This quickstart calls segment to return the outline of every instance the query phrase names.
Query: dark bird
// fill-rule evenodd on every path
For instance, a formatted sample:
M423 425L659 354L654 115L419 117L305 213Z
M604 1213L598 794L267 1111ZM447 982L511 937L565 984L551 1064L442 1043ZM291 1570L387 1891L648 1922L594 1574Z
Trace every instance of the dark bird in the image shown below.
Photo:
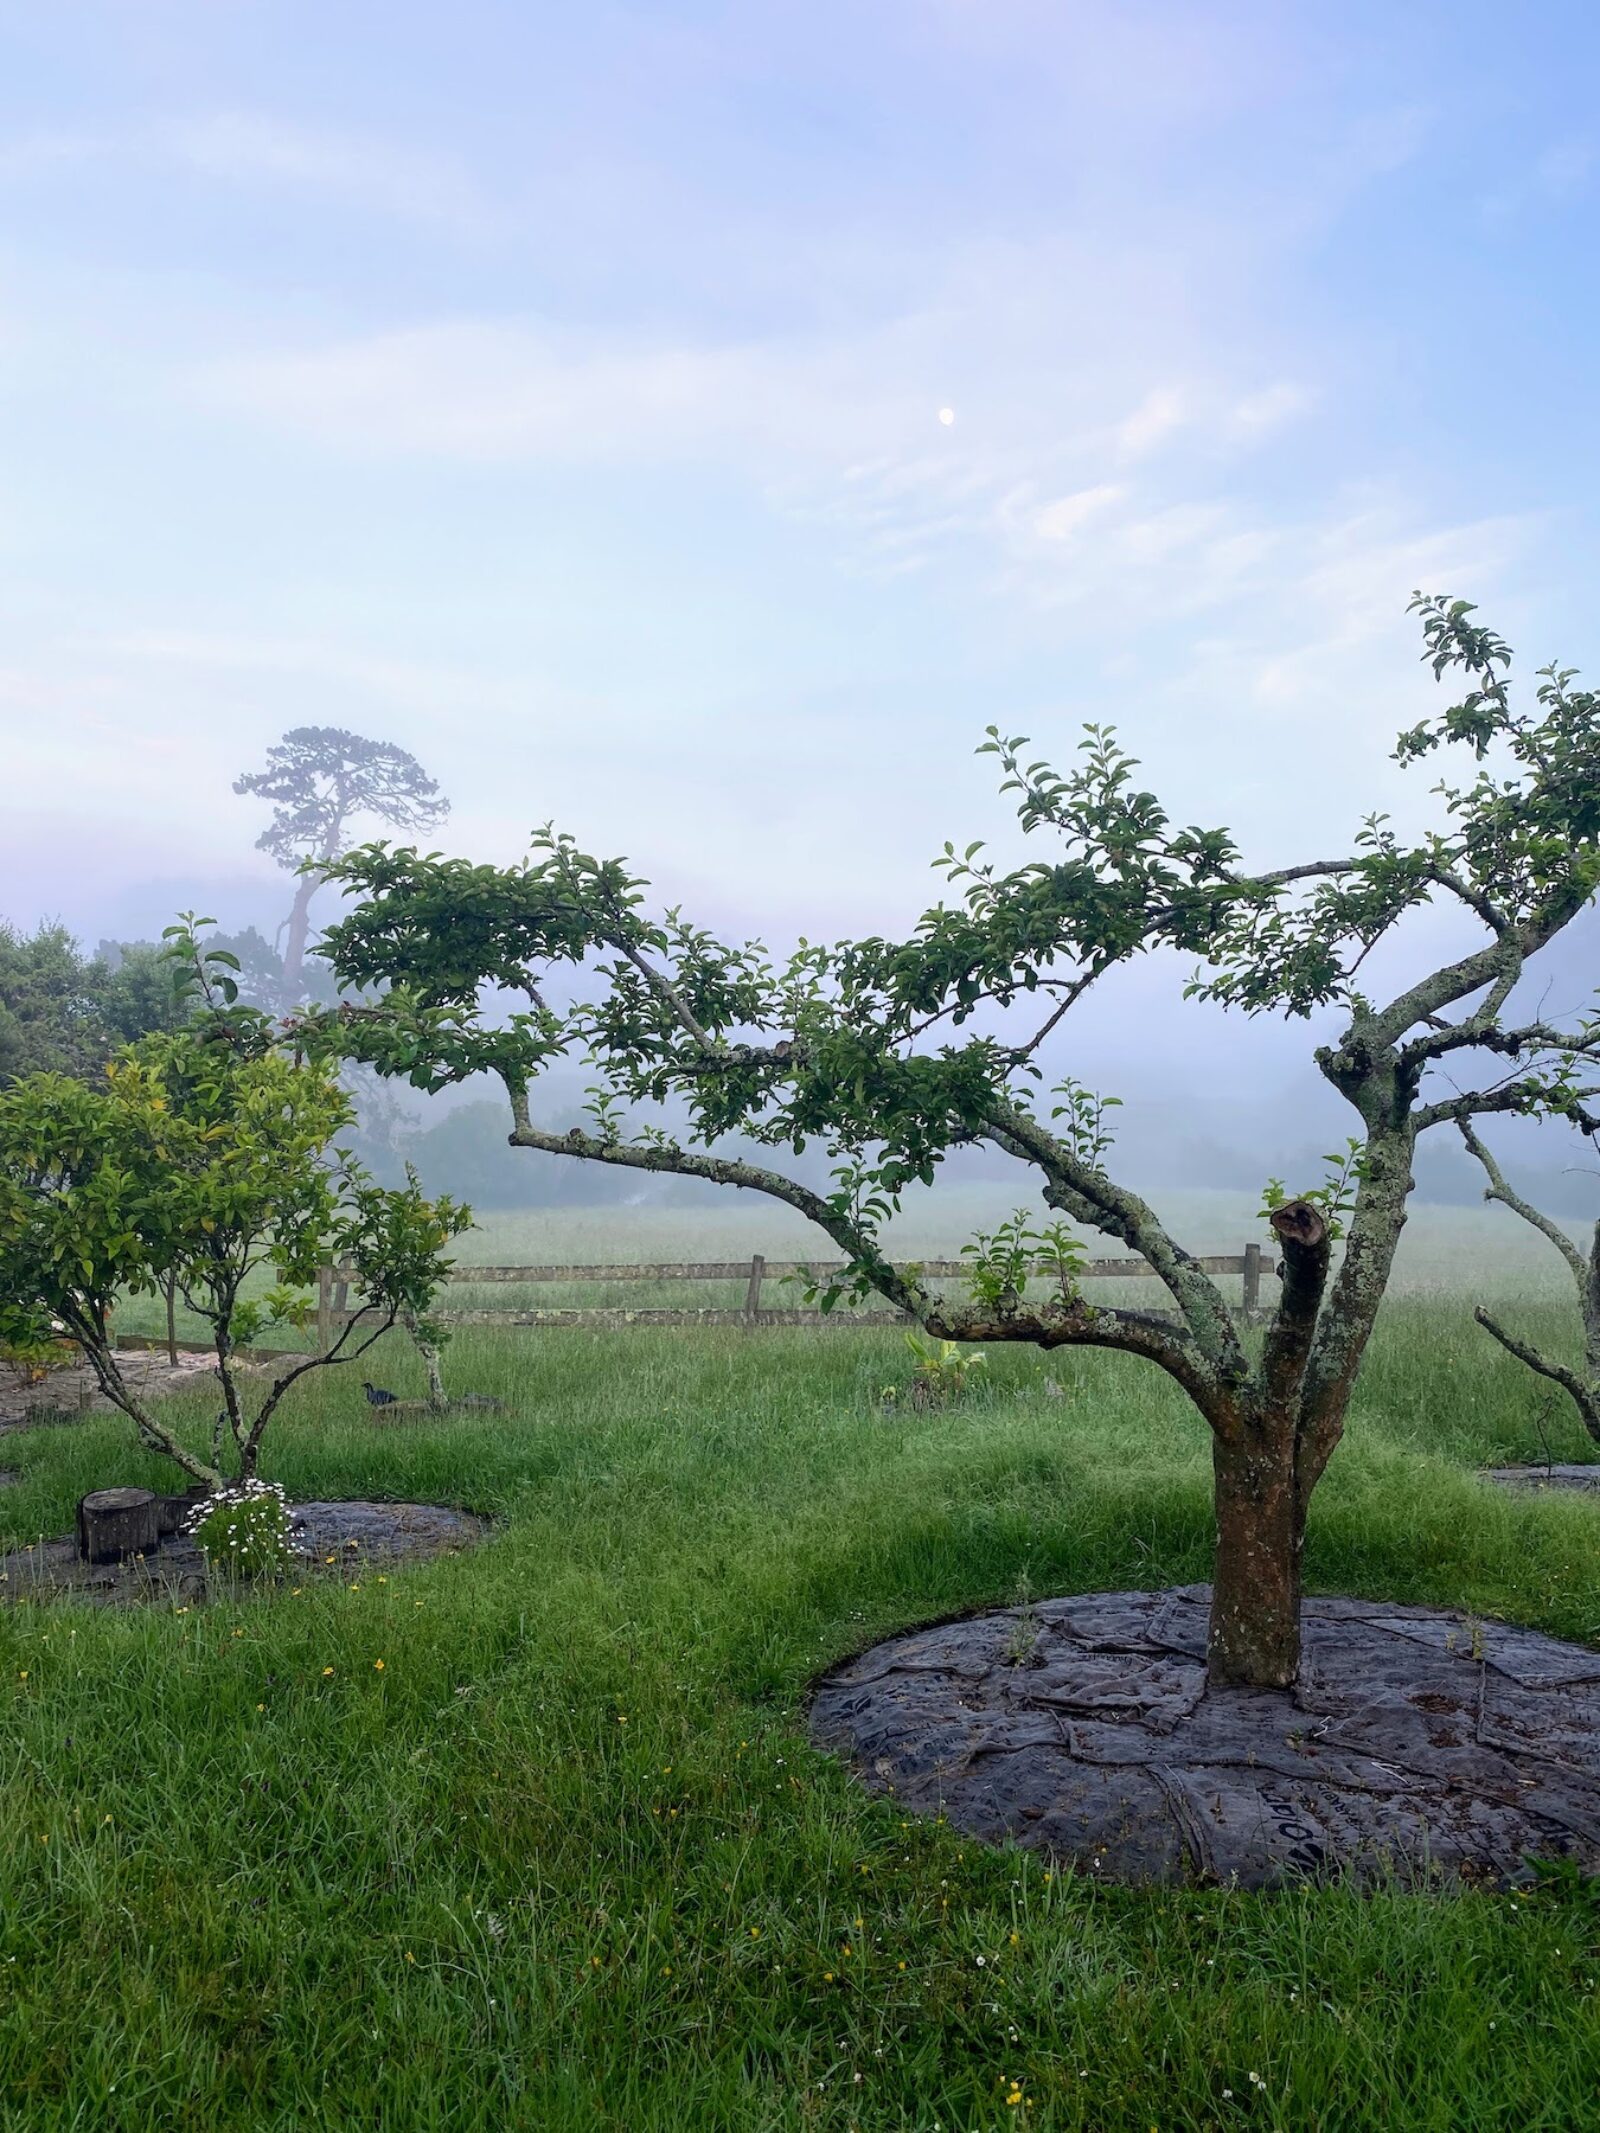
M363 1381L363 1390L370 1406L378 1408L397 1403L398 1396L390 1391L376 1387L369 1381Z

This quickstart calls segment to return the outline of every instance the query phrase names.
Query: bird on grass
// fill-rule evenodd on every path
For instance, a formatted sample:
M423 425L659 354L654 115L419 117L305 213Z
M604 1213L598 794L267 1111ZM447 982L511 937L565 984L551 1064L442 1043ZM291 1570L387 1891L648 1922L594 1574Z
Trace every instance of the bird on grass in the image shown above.
M398 1396L392 1392L375 1386L369 1381L363 1381L362 1388L369 1405L375 1408L381 1408L398 1402Z

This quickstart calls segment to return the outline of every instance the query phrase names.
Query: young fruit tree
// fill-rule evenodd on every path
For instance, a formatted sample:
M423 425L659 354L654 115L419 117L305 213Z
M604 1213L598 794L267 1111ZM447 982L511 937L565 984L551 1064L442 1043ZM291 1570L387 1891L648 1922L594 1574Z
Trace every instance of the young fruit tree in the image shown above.
M1587 1251L1581 1249L1565 1228L1527 1201L1506 1179L1496 1159L1478 1135L1469 1118L1460 1120L1461 1135L1488 1177L1485 1200L1500 1202L1547 1238L1563 1257L1576 1287L1583 1338L1582 1364L1575 1368L1507 1329L1483 1304L1475 1307L1475 1319L1515 1358L1568 1393L1589 1436L1600 1445L1600 1222L1596 1223ZM1584 1115L1578 1121L1591 1136L1600 1129L1600 1118Z
M471 1219L463 1207L424 1198L413 1179L403 1189L378 1189L334 1144L350 1122L351 1106L327 1063L298 1063L276 1046L268 1018L238 1004L226 953L208 955L189 922L169 932L193 1009L183 1026L122 1049L97 1086L52 1073L28 1076L0 1094L0 1340L23 1349L63 1335L82 1351L107 1398L132 1419L141 1441L200 1483L221 1485L226 1462L241 1482L255 1478L263 1435L291 1386L310 1372L357 1359L392 1325L408 1317L435 1338L426 1316L447 1265L443 1248ZM120 1299L169 1288L206 1326L223 1400L207 1458L184 1444L126 1380L113 1342L112 1313ZM350 1262L360 1301L326 1353L309 1354L250 1396L239 1353L276 1326L307 1326L317 1269L335 1260Z
M905 938L802 944L784 959L647 910L643 883L621 862L596 860L547 830L524 865L504 869L374 844L331 870L359 900L323 944L342 980L392 986L385 1001L319 1018L324 1040L429 1089L487 1070L506 1087L513 1146L634 1170L678 1173L769 1195L806 1214L846 1256L833 1293L878 1293L939 1340L1108 1348L1147 1360L1179 1383L1211 1427L1217 1532L1208 1664L1213 1684L1288 1685L1298 1672L1302 1552L1309 1501L1341 1436L1353 1383L1391 1271L1422 1133L1493 1112L1578 1115L1600 1030L1518 1018L1511 1001L1530 962L1588 904L1600 879L1600 700L1547 668L1530 707L1513 707L1506 646L1461 602L1418 596L1428 662L1467 678L1462 700L1399 738L1399 761L1465 754L1462 781L1440 785L1439 826L1409 845L1374 815L1344 852L1251 870L1224 829L1175 826L1108 728L1089 726L1073 768L1059 772L992 728L987 742L1026 832L1048 840L1048 855L1012 869L947 845L939 861L950 889ZM1258 1340L1145 1199L1117 1178L1105 1103L1069 1079L1042 1102L1040 1054L1091 986L1157 946L1197 959L1189 993L1250 1013L1337 1014L1340 1033L1314 1056L1357 1126L1345 1183L1275 1200L1269 1216L1281 1251L1281 1294ZM1121 1241L1161 1279L1169 1308L1158 1312L1092 1305L1074 1282L1075 1239L1017 1223L975 1243L970 1295L944 1296L885 1255L882 1227L911 1183L929 1184L950 1151L979 1143L1016 1161L1059 1217ZM1406 919L1437 899L1457 907L1475 943L1375 998L1359 982L1374 949L1391 965L1407 948ZM557 1134L537 1120L539 1071L574 1047L597 1066L591 1127ZM817 1141L835 1155L834 1190L816 1191L777 1163ZM669 1106L664 1122L638 1123L640 1105ZM1051 1294L1027 1293L1035 1269L1049 1274ZM735 1133L756 1152L716 1152Z

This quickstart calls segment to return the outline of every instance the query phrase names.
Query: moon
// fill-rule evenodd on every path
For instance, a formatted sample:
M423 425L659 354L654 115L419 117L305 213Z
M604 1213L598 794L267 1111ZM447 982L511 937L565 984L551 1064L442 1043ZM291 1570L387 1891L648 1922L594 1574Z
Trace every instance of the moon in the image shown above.
M945 406L938 409L938 419L941 424L947 427L952 426L955 421L955 412L952 407Z

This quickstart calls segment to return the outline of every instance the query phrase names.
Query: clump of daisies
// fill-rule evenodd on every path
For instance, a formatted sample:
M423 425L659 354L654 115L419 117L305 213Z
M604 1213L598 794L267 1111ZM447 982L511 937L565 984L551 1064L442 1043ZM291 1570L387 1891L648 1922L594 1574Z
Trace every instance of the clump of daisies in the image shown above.
M197 1505L184 1525L185 1534L197 1542L210 1567L238 1579L270 1577L287 1569L296 1558L290 1512L283 1488L279 1484L253 1479L222 1487Z

